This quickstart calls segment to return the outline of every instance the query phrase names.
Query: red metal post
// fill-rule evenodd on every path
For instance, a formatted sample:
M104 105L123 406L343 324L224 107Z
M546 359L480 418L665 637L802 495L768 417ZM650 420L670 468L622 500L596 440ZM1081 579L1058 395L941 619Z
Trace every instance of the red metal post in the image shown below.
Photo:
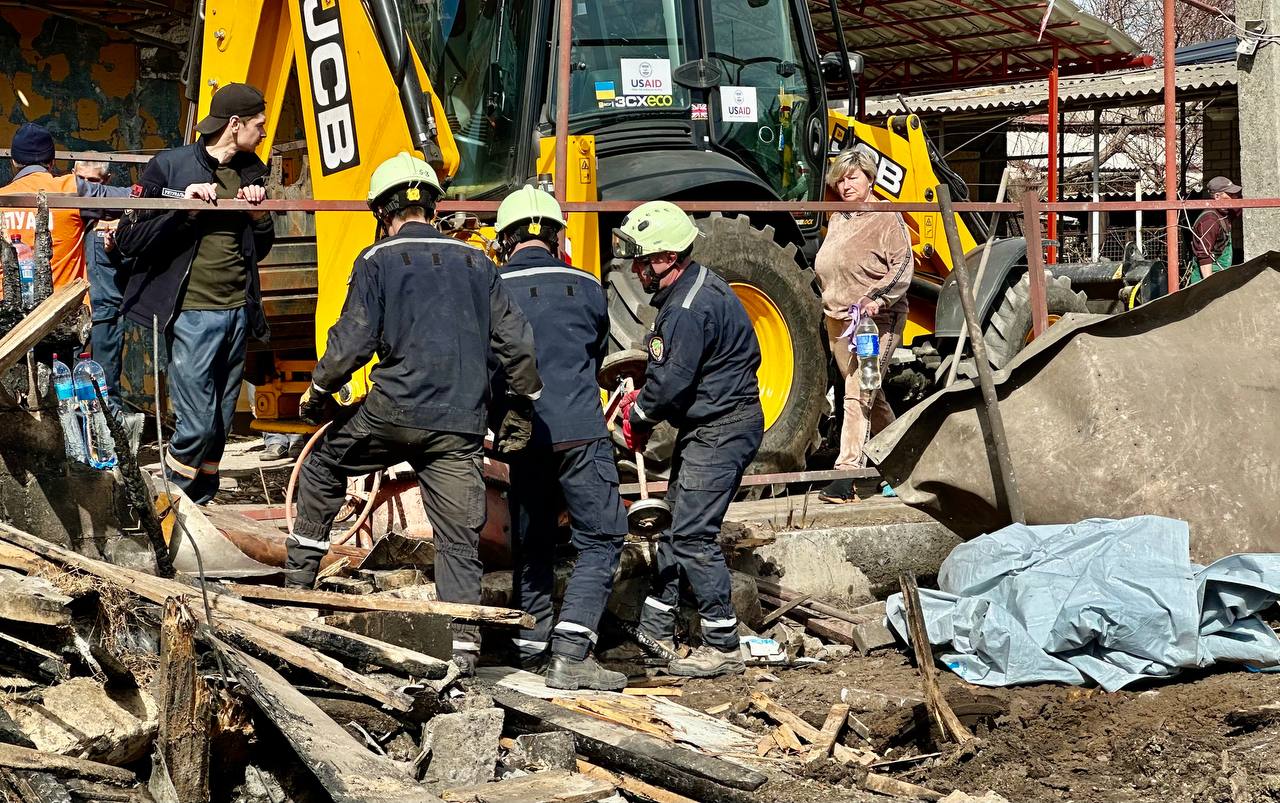
M1032 338L1042 335L1048 325L1047 300L1040 222L1040 207L1038 193L1034 191L1027 191L1022 198L1023 224L1023 233L1027 246L1027 259L1029 275L1030 304L1032 315Z
M566 202L568 147L570 106L569 100L572 47L572 22L573 0L559 0L559 38L557 52L557 102L555 131L556 135L554 186L555 198L561 203Z
M1175 0L1163 0L1163 26L1164 46L1163 50L1164 86L1164 120L1165 186L1166 201L1177 200L1177 171L1176 127L1175 28ZM1178 211L1169 207L1166 211L1167 270L1168 292L1175 292L1179 286L1179 256Z
M1052 64L1048 81L1048 99L1047 202L1052 203L1057 201L1058 167L1059 90L1058 71L1058 50L1056 45L1053 50ZM1047 219L1048 240L1057 240L1057 215L1050 212ZM1057 246L1050 244L1047 259L1050 264L1055 264L1057 260Z

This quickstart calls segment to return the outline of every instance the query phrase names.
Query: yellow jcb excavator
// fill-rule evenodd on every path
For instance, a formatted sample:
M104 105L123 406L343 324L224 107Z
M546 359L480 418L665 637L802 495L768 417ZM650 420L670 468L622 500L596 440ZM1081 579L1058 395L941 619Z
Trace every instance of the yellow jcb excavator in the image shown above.
M595 0L574 2L571 51L556 53L556 0L203 0L197 12L189 89L198 89L197 119L219 86L242 81L262 88L267 99L268 135L261 154L266 159L273 144L304 138L309 192L316 200L362 198L372 169L395 152L414 149L437 167L452 199L495 200L527 182L546 186L553 174L557 58L570 59L571 83L567 200L815 200L823 198L827 155L856 140L869 144L882 156L876 192L895 201L930 200L941 174L964 199L964 185L936 158L915 115L894 118L880 128L828 111L826 85L856 87L858 58L846 50L819 58L806 0ZM759 373L767 429L754 472L800 469L817 439L829 381L810 261L820 239L822 217L810 214L726 215L704 216L696 257L730 281L753 320L765 359ZM366 213L325 212L314 215L314 258L305 238L276 249L264 275L269 318L298 313L300 301L315 293L314 334L317 351L341 308L353 257L374 238L374 220ZM935 338L959 335L958 305L945 280L951 266L939 214L906 214L918 260L908 338L930 368ZM600 277L608 291L615 347L628 347L641 338L653 312L630 271L615 269L604 250L620 215L570 214L568 237L575 265ZM999 244L986 272L984 312L995 319L1026 258L1019 240ZM278 359L285 380L257 388L259 418L289 418L306 383L305 365ZM964 217L959 225L966 250L973 249L977 220ZM671 444L656 437L650 448L659 464ZM360 398L368 375L355 377L346 397ZM1021 345L1014 321L997 334Z

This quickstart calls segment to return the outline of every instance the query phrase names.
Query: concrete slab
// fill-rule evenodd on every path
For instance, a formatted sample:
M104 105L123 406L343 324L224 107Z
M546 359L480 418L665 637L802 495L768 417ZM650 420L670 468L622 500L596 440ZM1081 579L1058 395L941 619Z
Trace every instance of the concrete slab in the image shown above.
M895 498L876 497L845 505L829 505L818 500L815 492L809 492L807 506L803 496L736 503L730 507L729 520L773 530L774 542L730 557L732 567L746 573L780 578L776 581L791 591L810 594L818 599L855 605L882 598L898 589L898 575L905 570L915 571L922 584L932 584L942 561L960 541L956 535L924 513L910 508Z

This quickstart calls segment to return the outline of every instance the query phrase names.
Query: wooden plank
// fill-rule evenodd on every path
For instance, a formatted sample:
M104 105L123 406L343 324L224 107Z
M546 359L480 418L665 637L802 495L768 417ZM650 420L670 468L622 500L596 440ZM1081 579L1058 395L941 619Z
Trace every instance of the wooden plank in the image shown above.
M904 757L890 760L879 761L868 766L871 769L875 769L900 766L939 757L943 755L941 752L933 752Z
M497 704L507 712L507 724L521 732L538 732L550 729L563 730L574 735L577 752L611 767L617 767L643 780L699 800L722 800L731 803L753 803L754 797L740 790L754 791L767 780L766 776L749 768L662 741L653 737L499 686L494 686L489 691Z
M40 574L52 577L60 571L56 565L33 554L29 551L0 541L0 567L19 570L27 574Z
M177 797L184 803L204 803L209 800L210 730L210 714L209 693L197 668L194 636L196 623L190 611L175 598L165 602L160 634L160 666L158 672L158 702L160 710L157 744Z
M622 690L622 694L632 696L648 696L679 697L683 695L682 687L674 686L634 687L630 686Z
M647 800L657 803L700 803L700 802L684 796L656 786L622 773L611 772L578 758L577 765L579 773L613 784L617 788Z
M867 773L863 784L866 789L886 795L914 800L935 801L941 800L944 796L940 793L922 786L904 782L887 776L875 773Z
M45 772L60 777L75 777L93 781L125 786L134 786L139 779L130 771L102 763L0 743L0 767L16 770Z
M616 785L601 778L559 770L550 770L497 782L446 789L441 796L444 801L456 801L460 803L590 803L615 794Z
M5 663L35 675L41 680L50 684L58 682L66 678L68 674L68 668L66 662L52 652L2 632L0 632L0 655Z
M816 739L813 743L808 760L813 761L825 758L830 755L849 714L849 705L837 703L831 706L827 717Z
M407 712L413 709L413 699L405 694L389 690L369 680L362 674L351 670L332 658L287 640L271 639L272 634L259 626L230 619L217 619L216 631L241 647L251 650L258 645L272 644L271 655L299 668L309 671L334 683L361 694L393 710Z
M784 723L774 730L773 737L778 746L784 750L794 753L800 753L806 750L805 746L801 743L795 731L788 725Z
M860 618L855 613L814 600L803 601L796 604L802 604L816 613L830 618L839 619L854 624L860 623L866 617ZM795 602L805 596L785 588L775 582L761 578L753 577L759 591L780 599L784 602Z
M54 330L67 315L79 308L89 288L88 282L84 279L75 279L54 292L31 311L0 340L0 374L25 358L26 353L49 333Z
M25 576L9 571L2 571L0 575L0 619L40 625L63 626L71 622L71 613L68 607L73 601L71 597L62 594L49 582L43 578Z
M210 592L210 607L226 616L250 623L314 649L339 654L353 662L374 664L415 677L446 683L456 675L456 668L450 662L316 622L298 620L284 611L274 610L226 595ZM169 597L192 598L196 603L191 607L199 620L203 620L203 610L199 606L199 590L175 580L170 580L88 558L0 522L0 538L65 567L75 568L105 580L157 604L163 604ZM278 638L270 642L279 645Z
M900 575L900 582L911 641L924 688L926 705L940 728L944 737L963 744L975 738L965 725L961 722L943 696L938 684L931 645L929 641L915 576L912 571Z
M798 716L759 691L751 695L751 704L776 722L790 726L797 736L812 745L818 741L820 729L814 727ZM865 764L875 759L861 751L857 751L836 743L831 750L834 757L841 762Z
M232 646L208 637L230 663L241 686L248 692L264 715L272 721L306 768L315 776L335 803L438 803L439 799L427 791L395 762L371 752L328 716L314 703L268 666Z
M782 602L782 604L764 617L756 631L761 633L776 621L786 615L795 608L803 604L809 600L811 595L805 594L790 601Z
M761 757L765 756L770 752L778 748L778 742L774 737L772 731L761 738L758 743L756 749L756 756Z
M732 703L724 703L705 709L705 713L713 716L725 713L731 709L733 705Z
M373 597L322 591L227 583L226 587L230 592L243 599L262 602L277 602L295 606L328 609L338 611L372 611L413 613L445 616L457 621L478 623L488 625L507 625L528 628L534 627L533 615L515 609L435 601L415 600L387 597Z
M759 691L751 694L751 704L770 718L782 725L788 725L795 734L809 743L814 743L818 740L819 729L814 727L798 716Z

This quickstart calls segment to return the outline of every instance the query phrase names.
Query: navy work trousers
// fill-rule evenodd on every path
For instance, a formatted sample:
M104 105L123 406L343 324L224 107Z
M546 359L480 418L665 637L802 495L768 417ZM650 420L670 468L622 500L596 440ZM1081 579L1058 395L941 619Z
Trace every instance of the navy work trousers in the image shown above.
M514 606L535 615L535 628L521 631L516 641L521 661L529 661L548 651L578 660L584 659L596 640L598 625L612 589L613 578L627 530L626 514L618 492L619 479L609 440L598 439L554 453L550 447L533 448L510 462L511 489L509 495L515 549ZM578 554L564 597L559 619L553 626L554 545L562 499L568 509L572 543Z
M737 620L731 599L731 578L718 538L724 518L747 466L754 458L763 437L763 416L758 402L746 406L714 422L679 430L667 498L673 517L672 526L660 536L653 591L645 601L640 624L642 631L656 639L673 641L682 576L689 584L698 605L703 643L724 651L738 648Z

